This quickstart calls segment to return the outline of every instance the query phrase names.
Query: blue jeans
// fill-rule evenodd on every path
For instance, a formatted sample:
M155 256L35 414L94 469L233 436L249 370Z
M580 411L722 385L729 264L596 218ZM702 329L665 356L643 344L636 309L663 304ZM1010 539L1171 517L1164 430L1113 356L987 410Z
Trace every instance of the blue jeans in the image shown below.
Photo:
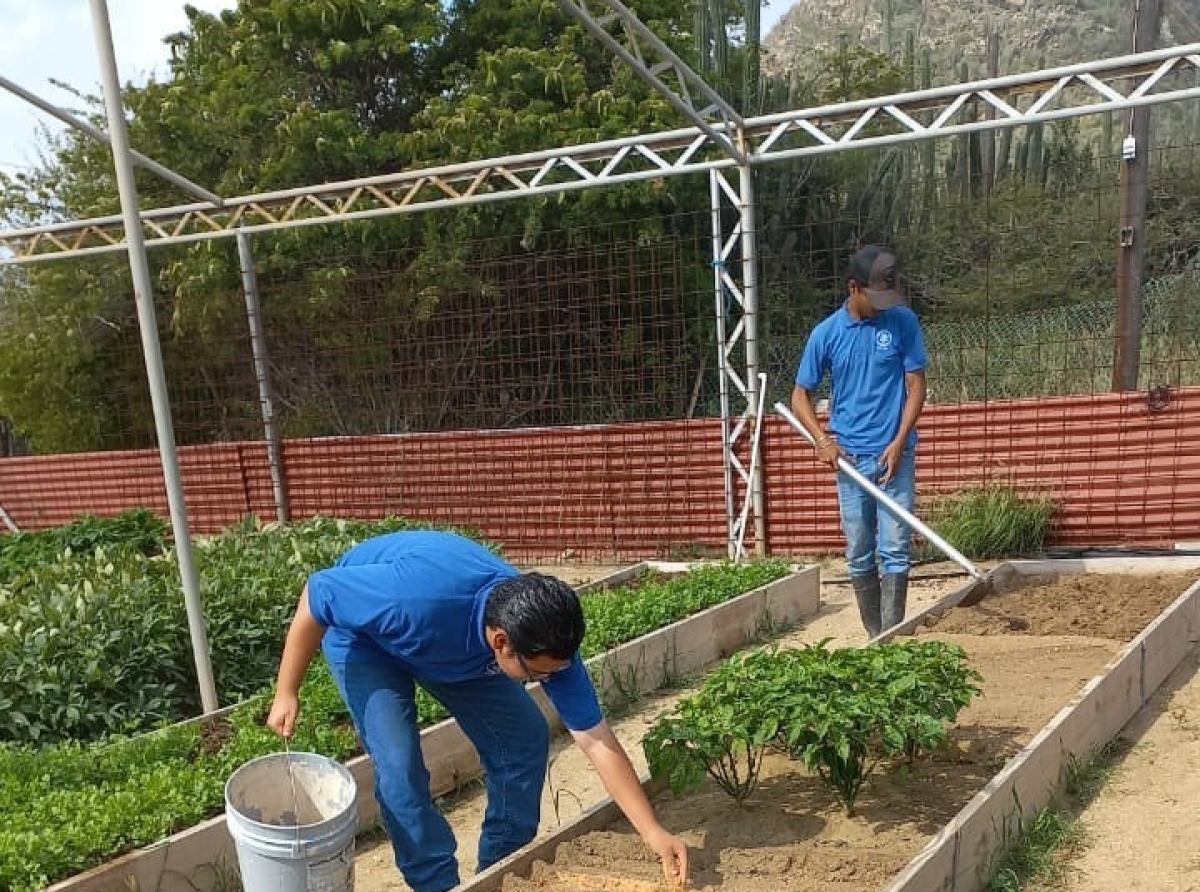
M394 663L331 663L330 667L368 753L373 757L377 800L393 846L397 865L413 892L446 892L459 884L454 832L431 798L429 774L421 754L413 677ZM500 673L483 679L453 684L422 682L422 686L453 715L478 752L485 771L488 799L478 851L478 864L480 871L528 843L536 834L548 758L549 732L547 722L524 686Z
M910 568L911 530L840 469L837 474L837 485L842 527L847 543L846 556L851 577L873 575L881 571L885 574L908 573ZM877 485L900 505L911 512L915 503L915 450L909 448L903 454L895 475L886 485L879 483L885 469L877 456L847 456L847 460L864 476Z

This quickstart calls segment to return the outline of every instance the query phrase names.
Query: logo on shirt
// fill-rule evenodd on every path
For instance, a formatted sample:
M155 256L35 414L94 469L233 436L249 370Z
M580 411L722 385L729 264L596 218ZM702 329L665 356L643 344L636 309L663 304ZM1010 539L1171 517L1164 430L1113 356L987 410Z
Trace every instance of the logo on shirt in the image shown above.
M893 339L892 332L885 330L880 330L876 332L876 343L877 349L884 350L888 349L892 346Z

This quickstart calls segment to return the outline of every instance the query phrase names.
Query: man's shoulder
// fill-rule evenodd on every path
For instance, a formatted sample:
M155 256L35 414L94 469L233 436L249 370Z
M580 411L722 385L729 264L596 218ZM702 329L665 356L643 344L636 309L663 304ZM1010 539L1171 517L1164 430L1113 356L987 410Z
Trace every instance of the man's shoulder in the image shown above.
M843 305L839 305L836 309L818 322L814 327L810 335L810 340L816 338L823 338L845 327L849 323L850 318Z
M919 316L908 306L902 305L884 310L878 318L882 324L896 334L908 337L922 336L923 330Z

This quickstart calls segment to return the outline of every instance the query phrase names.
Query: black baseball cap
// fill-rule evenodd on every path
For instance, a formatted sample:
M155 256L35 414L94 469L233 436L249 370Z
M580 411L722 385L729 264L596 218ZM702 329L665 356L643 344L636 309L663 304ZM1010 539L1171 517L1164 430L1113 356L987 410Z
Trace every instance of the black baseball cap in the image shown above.
M906 301L899 291L899 264L894 254L886 248L878 245L867 245L856 252L850 259L847 278L852 278L863 289L872 305L877 309L882 310L901 305Z

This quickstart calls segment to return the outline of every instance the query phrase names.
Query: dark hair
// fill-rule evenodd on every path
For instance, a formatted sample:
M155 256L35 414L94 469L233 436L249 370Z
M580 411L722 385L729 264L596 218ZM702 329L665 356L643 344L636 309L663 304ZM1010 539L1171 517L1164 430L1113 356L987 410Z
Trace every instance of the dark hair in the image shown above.
M546 654L554 659L569 660L577 653L585 633L585 620L578 596L572 587L557 578L537 573L528 573L502 581L494 588L488 599L485 614L485 624L489 627L500 629L506 633L515 651L526 658Z

